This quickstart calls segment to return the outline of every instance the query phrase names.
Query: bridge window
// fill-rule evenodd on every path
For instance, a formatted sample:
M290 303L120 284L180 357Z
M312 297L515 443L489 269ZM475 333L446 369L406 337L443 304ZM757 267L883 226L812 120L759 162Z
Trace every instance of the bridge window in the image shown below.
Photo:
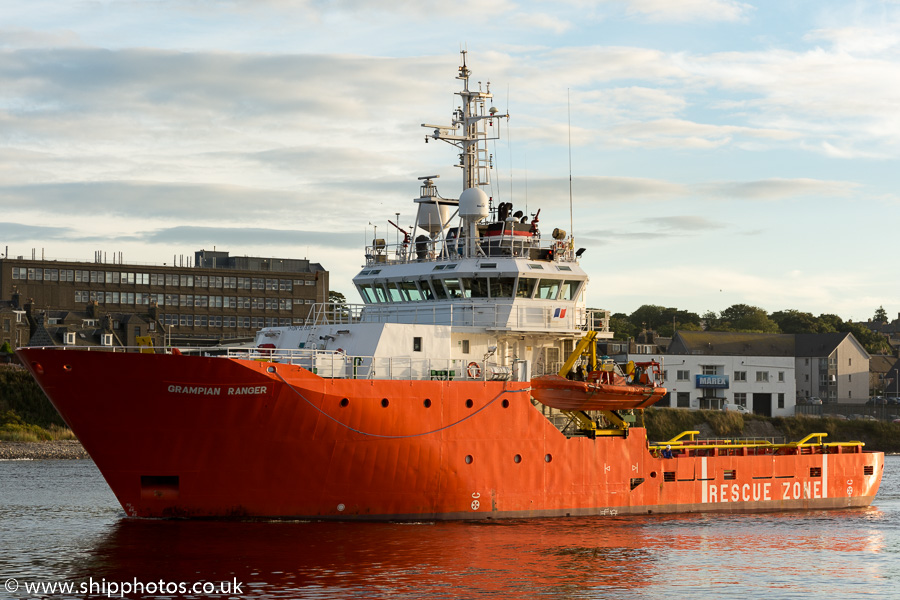
M550 279L541 279L538 285L537 293L536 297L542 299L547 299L554 300L557 298L560 287L560 280Z
M512 298L515 287L515 277L498 277L490 279L490 296L496 298Z
M447 279L443 280L446 287L447 292L450 299L458 299L463 298L463 291L459 279L453 278L455 279Z
M444 300L449 299L445 288L440 280L432 280L431 282L437 300Z
M395 302L399 302L403 301L403 297L399 289L397 288L395 283L388 283L387 286L390 301Z
M415 282L411 281L407 281L405 282L398 282L396 285L401 292L405 301L419 301L423 299L423 297Z
M429 281L425 280L422 280L418 282L422 295L423 300L435 300L435 296L434 292L431 287Z
M568 280L563 282L559 299L564 300L575 300L580 287L581 282L576 280Z
M488 298L488 282L487 278L478 278L466 278L462 280L464 284L464 297L469 298Z
M516 293L516 297L523 298L532 298L538 279L533 278L521 277L518 282Z

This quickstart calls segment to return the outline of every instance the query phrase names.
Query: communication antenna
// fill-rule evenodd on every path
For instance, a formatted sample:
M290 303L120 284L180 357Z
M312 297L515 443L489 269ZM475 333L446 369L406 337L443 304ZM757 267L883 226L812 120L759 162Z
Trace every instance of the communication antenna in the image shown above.
M567 104L568 126L568 149L569 171L569 193L570 215L570 237L574 240L573 198L572 185L572 156L571 133L571 116L569 94L569 90L567 87Z

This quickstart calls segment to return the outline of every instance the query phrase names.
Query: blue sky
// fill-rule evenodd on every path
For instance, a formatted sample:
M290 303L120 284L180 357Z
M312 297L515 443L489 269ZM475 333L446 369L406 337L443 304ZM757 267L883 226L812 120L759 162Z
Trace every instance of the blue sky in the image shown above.
M457 197L460 181L450 146L424 143L420 123L449 123L460 46L467 47L474 80L491 82L497 107L512 116L495 149L494 199L541 211L542 229L569 228L567 101L570 106L576 243L587 248L583 263L591 278L588 305L629 313L645 302L703 312L745 302L772 311L791 308L864 321L882 304L891 316L900 310L900 283L892 263L900 210L897 161L900 141L900 2L740 2L732 0L421 1L75 1L35 0L0 3L0 252L92 261L95 250L123 254L126 262L161 264L204 247L244 254L312 258L330 271L332 288L356 298L349 280L359 269L370 222L384 232L397 211L404 226L412 223L418 176L439 173L441 194Z

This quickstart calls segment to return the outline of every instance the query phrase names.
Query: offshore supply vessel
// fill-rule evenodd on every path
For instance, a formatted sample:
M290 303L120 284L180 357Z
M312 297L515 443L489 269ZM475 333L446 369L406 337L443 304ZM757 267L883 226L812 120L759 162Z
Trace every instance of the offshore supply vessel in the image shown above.
M422 177L415 224L410 232L399 227L394 245L376 236L365 250L365 264L353 280L363 304L315 304L305 325L261 329L251 349L231 350L224 356L193 355L175 350L20 348L17 353L91 456L128 515L143 517L282 517L328 519L468 519L718 511L750 511L868 506L881 483L884 457L857 442L826 443L821 433L793 443L697 439L697 432L686 432L669 441L649 442L641 411L665 394L659 364L619 366L595 354L597 337L610 337L607 313L585 309L586 275L572 236L557 228L545 236L539 228L539 210L532 215L488 196L492 158L487 143L499 137L499 124L507 117L491 105L490 84L473 89L464 52L457 76L463 86L450 125L427 125L427 138L456 146L464 182L458 199L441 197L433 176Z

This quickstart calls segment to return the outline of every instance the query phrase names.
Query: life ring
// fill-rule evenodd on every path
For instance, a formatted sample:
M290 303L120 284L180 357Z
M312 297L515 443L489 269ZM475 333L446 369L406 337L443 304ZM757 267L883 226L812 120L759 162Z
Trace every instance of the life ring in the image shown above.
M470 379L477 379L481 377L482 371L481 367L478 363L473 361L467 365L467 373Z

